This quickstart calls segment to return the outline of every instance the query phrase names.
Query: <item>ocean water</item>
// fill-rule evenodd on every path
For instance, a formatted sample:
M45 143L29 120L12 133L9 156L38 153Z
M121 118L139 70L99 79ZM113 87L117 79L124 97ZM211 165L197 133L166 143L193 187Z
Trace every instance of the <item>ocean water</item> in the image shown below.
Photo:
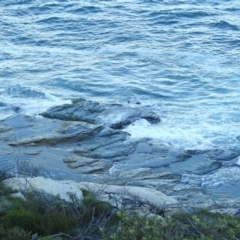
M46 1L34 0L6 0L0 2L0 118L4 119L17 111L26 114L35 115L53 106L67 103L73 98L81 97L101 103L119 103L134 106L138 102L159 114L162 121L157 125L151 125L143 119L125 128L133 138L150 137L171 144L174 148L193 149L225 148L240 151L240 23L239 19L240 11L239 2L235 0L224 1L218 0L201 1L197 0L182 1L164 0L110 0L104 1L87 0L83 1L69 0L52 0Z

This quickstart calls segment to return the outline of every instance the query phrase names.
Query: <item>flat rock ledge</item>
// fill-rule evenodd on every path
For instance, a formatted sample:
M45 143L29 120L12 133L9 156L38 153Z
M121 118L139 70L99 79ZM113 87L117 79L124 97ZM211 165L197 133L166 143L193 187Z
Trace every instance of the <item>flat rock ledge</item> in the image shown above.
M40 176L58 180L71 180L79 182L92 182L116 186L126 186L122 192L126 191L126 187L135 187L151 189L161 192L178 200L179 204L187 211L202 208L214 211L230 212L234 215L239 215L240 197L239 185L240 181L240 174L239 151L217 147L203 150L194 149L190 150L176 148L170 143L150 138L135 138L128 133L126 127L137 121L150 122L146 125L161 123L158 116L152 118L153 114L150 109L139 106L132 107L117 105L103 105L85 100L77 100L70 104L53 108L40 116L29 116L19 113L2 120L0 124L0 143L1 147L0 162L2 169L6 169L12 174L18 174L15 176L33 177ZM165 206L170 201L166 199ZM58 186L55 191L62 188ZM106 193L106 199L110 194ZM132 198L127 195L126 199ZM159 197L155 195L154 199Z
M73 195L81 200L83 196L82 193L82 189L88 190L96 195L99 200L106 201L115 207L119 208L123 207L127 208L128 207L137 206L141 207L141 204L145 203L148 206L165 210L168 216L181 209L177 200L172 197L166 195L160 191L159 191L145 187L119 186L113 185L101 184L89 182L61 181L53 180L49 178L37 177L32 178L11 178L4 181L3 182L4 185L20 192L31 191L38 191L55 196L59 196L62 200L70 201L70 196Z

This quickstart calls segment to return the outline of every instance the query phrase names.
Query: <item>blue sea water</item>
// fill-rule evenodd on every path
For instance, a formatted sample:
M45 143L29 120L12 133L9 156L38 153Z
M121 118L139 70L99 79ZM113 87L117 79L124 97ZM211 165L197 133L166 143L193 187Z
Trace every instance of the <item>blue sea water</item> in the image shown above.
M47 1L33 0L6 0L0 2L0 118L4 119L20 107L20 112L28 114L37 114L52 106L69 102L71 98L83 97L101 103L119 103L124 104L140 102L142 106L146 106L159 114L162 120L160 124L152 126L143 120L137 122L126 128L133 138L150 137L169 143L176 148L195 149L208 149L212 147L220 147L240 150L240 9L238 0L211 0L207 1L201 0L178 1L168 0L109 0L105 1L87 0L83 1L69 0L51 0Z

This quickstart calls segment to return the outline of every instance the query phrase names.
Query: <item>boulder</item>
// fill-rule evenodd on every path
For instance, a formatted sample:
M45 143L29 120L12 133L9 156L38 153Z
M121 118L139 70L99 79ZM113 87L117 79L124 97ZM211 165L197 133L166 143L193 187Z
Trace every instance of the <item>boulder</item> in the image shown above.
M41 113L42 116L47 118L58 119L66 121L77 121L89 123L94 124L103 124L113 129L122 129L139 119L144 119L153 124L159 123L161 121L159 116L155 113L148 109L141 107L136 108L132 108L128 106L123 106L119 104L107 104L103 105L89 100L81 99L73 100L71 104L67 104L60 106L53 107L45 112Z
M142 207L146 205L150 208L159 209L165 209L168 214L172 213L179 209L179 204L177 200L172 197L166 196L163 192L159 191L149 188L143 187L125 186L121 186L102 184L87 182L62 181L58 181L47 178L39 177L33 178L11 178L3 181L4 186L14 189L12 190L17 190L21 193L28 191L36 191L46 193L55 196L59 196L62 200L69 201L71 200L70 196L73 195L80 199L83 197L81 189L84 189L94 193L99 200L106 201L112 205L119 208L123 207L126 209L128 205L130 208L135 207L137 209Z
M38 191L46 193L55 196L59 196L62 200L69 201L71 200L70 195L75 195L78 199L82 199L82 192L78 186L74 185L72 181L59 181L53 180L49 178L37 177L34 178L11 178L3 181L3 183L6 187L10 187L14 190L23 191Z
M179 210L180 206L177 200L174 198L166 195L160 191L149 188L144 187L126 186L121 186L102 184L87 182L74 183L80 189L85 189L91 191L96 194L99 199L109 202L110 204L119 208L123 206L126 208L126 205L129 205L130 208L137 205L139 208L145 204L152 207L161 209L165 209L167 214L171 214Z

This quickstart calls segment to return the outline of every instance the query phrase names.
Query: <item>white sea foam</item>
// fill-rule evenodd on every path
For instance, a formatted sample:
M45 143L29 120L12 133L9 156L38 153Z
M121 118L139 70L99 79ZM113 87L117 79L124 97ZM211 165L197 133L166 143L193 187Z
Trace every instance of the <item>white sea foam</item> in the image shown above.
M161 141L171 144L174 148L195 149L209 149L213 147L224 147L229 146L233 147L237 145L239 141L236 138L237 126L225 123L219 124L219 121L207 122L207 119L194 119L188 118L191 116L186 116L185 119L173 119L172 117L168 117L162 118L162 121L158 124L152 125L145 120L139 120L128 126L125 130L131 134L131 139L145 138L143 137L158 139Z
M86 1L86 6L93 4L99 11L95 12L94 8L88 10L84 16L76 14L75 9L79 9L77 2L70 0L72 7L69 11L63 13L62 8L66 8L64 1L46 15L44 4L35 9L31 3L22 4L27 10L19 16L14 4L9 4L6 12L5 0L1 2L0 12L3 19L2 25L1 58L0 102L7 103L10 109L0 108L1 119L15 112L11 107L20 107L20 111L27 114L36 114L44 111L50 107L66 103L65 99L73 97L84 97L91 100L98 98L100 104L104 101L113 103L130 101L133 105L137 102L141 102L141 106L157 104L157 112L163 120L159 125L151 125L141 120L134 123L126 129L130 133L132 138L151 137L167 142L178 148L208 148L215 146L232 148L239 145L240 140L239 129L240 84L239 59L238 36L237 25L220 23L211 18L217 13L214 5L204 4L200 7L207 12L186 22L186 16L195 6L194 1L187 5L183 1L172 4L161 4L162 11L166 13L166 19L161 24L161 15L157 14L155 4L145 0L141 4L142 13L139 12L139 1L118 1L126 7L119 10L119 4L115 5L110 1L106 1L103 8L102 3ZM231 19L231 23L237 23L239 14L232 14L227 6L222 6L220 13L223 19ZM25 21L31 23L24 26L24 33L20 32ZM55 15L59 13L59 19L56 28ZM69 27L79 34L69 34ZM238 9L237 2L232 4L234 11ZM117 114L113 113L112 117L121 117ZM38 14L40 22L34 19ZM33 12L29 17L28 10ZM8 15L8 11L16 13ZM226 34L221 33L226 28ZM208 41L213 38L217 41ZM161 32L161 40L158 39Z
M71 103L71 101L69 100L62 100L58 98L54 97L49 98L51 99L40 99L33 101L29 101L29 103L28 104L24 106L23 113L30 115L35 115L45 111L50 108L54 106L57 106Z
M192 188L192 186L201 186L201 188L206 188L210 189L220 186L238 185L240 180L240 168L235 166L229 166L231 167L222 168L213 173L209 174L203 176L194 174L185 174L183 175L181 180L182 184L177 186L176 186L175 190L180 190Z
M31 99L26 99L28 100L21 98L17 99L17 100L13 98L6 98L6 96L4 100L9 104L1 110L1 119L4 119L18 112L28 115L36 115L40 113L45 111L51 107L66 104L71 102L70 100L66 100L52 96L48 96L47 98ZM20 108L19 109L18 111L13 110L16 108Z

